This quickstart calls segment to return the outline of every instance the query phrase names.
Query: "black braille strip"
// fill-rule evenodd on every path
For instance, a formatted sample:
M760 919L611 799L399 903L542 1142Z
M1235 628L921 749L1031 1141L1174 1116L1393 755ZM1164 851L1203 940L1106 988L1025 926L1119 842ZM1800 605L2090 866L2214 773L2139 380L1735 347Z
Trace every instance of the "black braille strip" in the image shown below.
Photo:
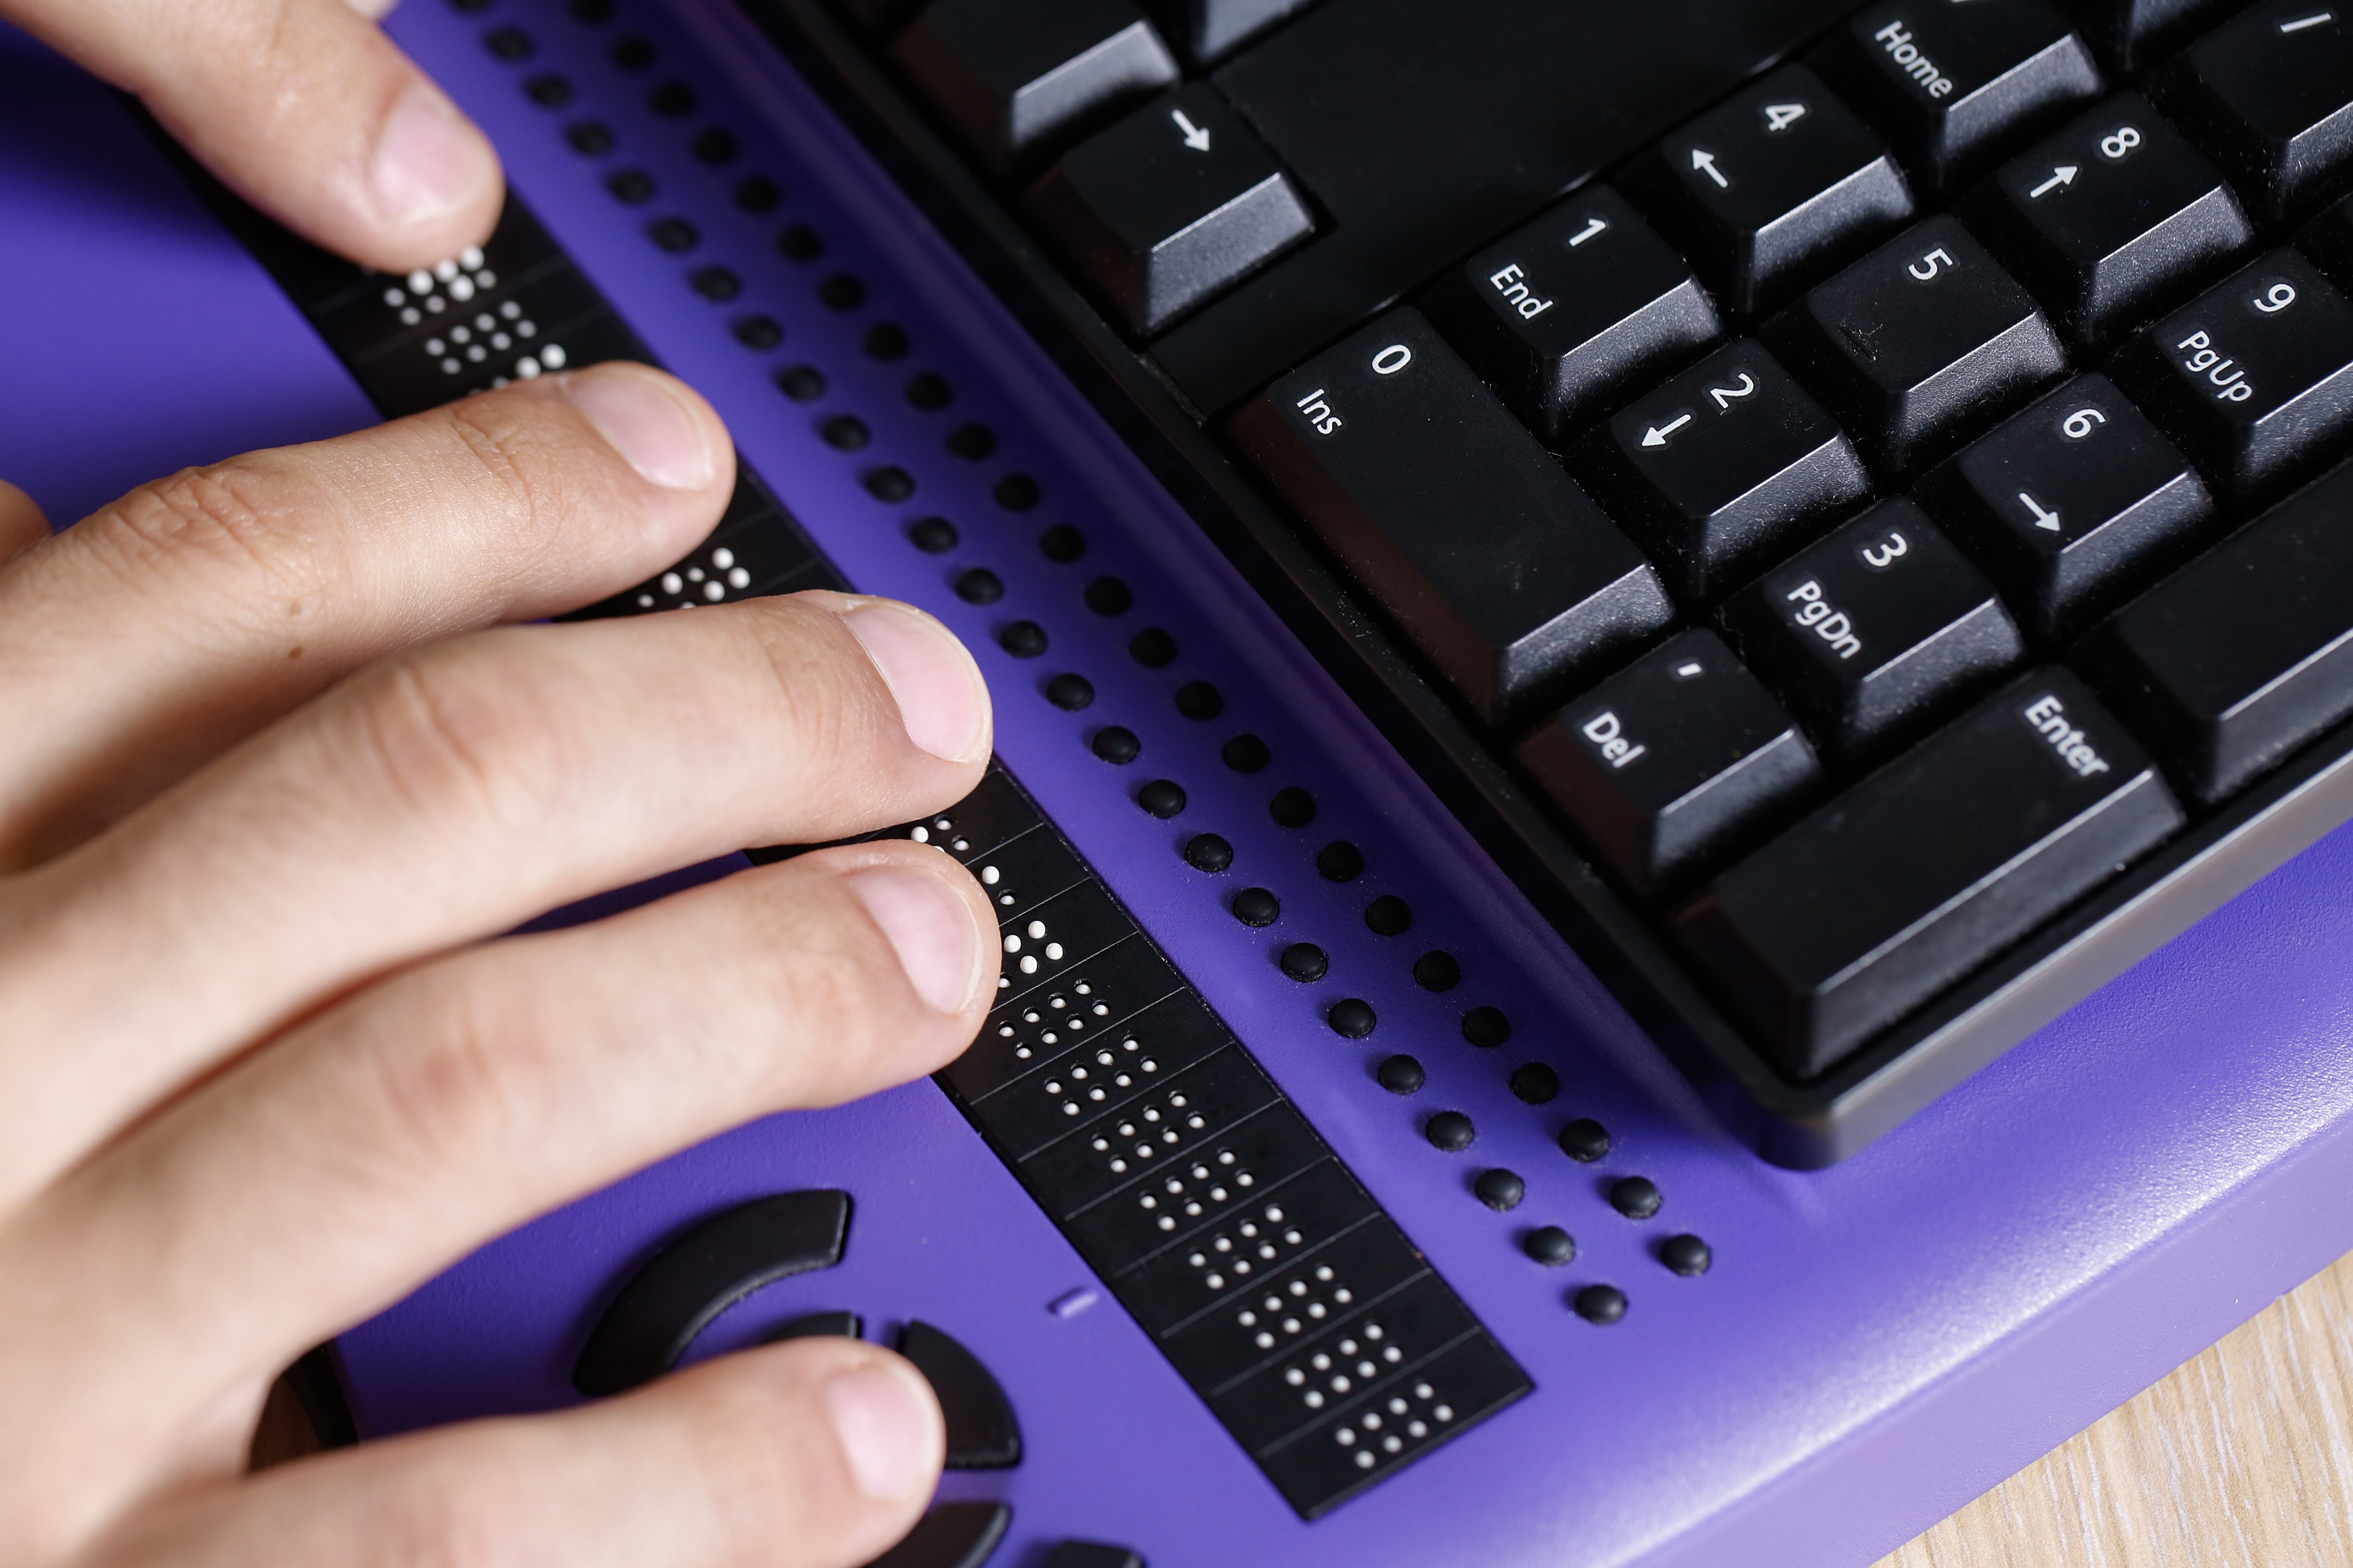
M691 143L691 152L700 162L714 166L723 166L733 162L740 153L740 145L734 135L725 130L714 128L700 133Z
M913 476L903 469L895 466L884 466L869 471L863 478L864 488L877 500L891 504L897 504L911 499L918 489Z
M1426 1083L1426 1072L1421 1063L1411 1055L1398 1054L1386 1058L1377 1068L1377 1079L1384 1089L1394 1094L1404 1096L1418 1092Z
M1376 899L1367 906L1364 916L1366 926L1377 935L1390 937L1400 935L1411 928L1412 913L1405 900L1395 895L1384 895Z
M1291 829L1303 828L1313 822L1317 813L1316 802L1309 792L1297 786L1286 786L1277 792L1271 801L1269 808L1271 816L1281 826Z
M1362 874L1366 864L1362 853L1352 842L1334 841L1319 851L1315 862L1319 874L1328 880L1337 883L1347 883Z
M1093 686L1085 677L1075 673L1064 673L1054 678L1046 688L1047 698L1056 707L1067 711L1081 711L1092 705L1095 696Z
M1425 1136L1433 1146L1445 1152L1458 1152L1472 1146L1476 1137L1475 1128L1470 1117L1459 1111L1446 1110L1431 1115L1424 1125Z
M814 259L824 252L823 237L815 230L805 225L794 225L782 231L778 238L776 247L780 255L790 260L804 261Z
M1039 538L1039 546L1041 554L1050 561L1061 564L1074 563L1083 555L1086 546L1085 539L1079 530L1066 522L1050 527Z
M751 316L738 321L734 328L734 336L743 345L756 352L767 352L780 345L786 335L780 323L767 316Z
M812 402L823 396L827 389L827 382L822 373L812 365L796 365L779 372L776 378L776 385L792 400L804 403Z
M1472 1008L1462 1019L1461 1028L1464 1038L1474 1047L1488 1048L1499 1047L1510 1038L1511 1027L1508 1017L1501 1010L1490 1005Z
M1646 1177L1627 1176L1613 1184L1609 1192L1609 1202L1625 1218L1644 1220L1657 1215L1662 1204L1662 1196L1655 1184Z
M657 220L648 226L648 234L663 251L681 254L692 250L700 242L699 231L686 219L673 216Z
M1505 1168L1493 1168L1481 1173L1474 1183L1473 1191L1480 1201L1491 1209L1504 1213L1515 1208L1525 1199L1525 1182L1516 1173Z
M997 448L997 438L986 426L976 423L967 423L953 430L945 439L946 449L953 455L968 461L981 461L995 454Z
M1599 1121L1588 1118L1573 1121L1563 1129L1557 1141L1563 1152L1580 1163L1592 1163L1607 1156L1611 1146L1609 1135Z
M650 42L639 36L629 35L617 39L608 54L612 63L620 68L631 70L641 69L650 65L656 58L656 51Z
M1628 1303L1625 1294L1616 1287L1606 1285L1593 1285L1579 1290L1573 1299L1574 1309L1581 1318L1599 1326L1608 1326L1620 1321L1626 1313Z
M1219 835L1204 833L1194 837L1185 845L1184 855L1187 862L1196 869L1208 874L1220 874L1229 869L1233 862L1233 849L1229 842Z
M998 505L1008 510L1025 511L1034 509L1041 500L1041 490L1037 481L1028 474L1017 473L1008 475L998 482L992 494Z
M1225 706L1222 695L1215 686L1208 681L1197 680L1181 687L1175 696L1176 708L1183 717L1198 721L1213 721L1223 713Z
M827 308L838 311L849 311L863 304L867 297L866 286L855 276L844 272L828 276L818 287L818 299Z
M911 541L920 550L928 554L940 555L954 550L960 542L960 535L953 524L944 518L931 517L918 520L909 526L908 534Z
M1509 1079L1509 1086L1515 1098L1530 1105L1546 1105L1557 1097L1561 1087L1558 1073L1547 1064L1528 1063L1516 1069Z
M529 58L535 51L535 45L529 34L518 27L502 26L485 35L484 41L491 53L502 62L514 63Z
M742 289L741 279L734 272L723 267L712 266L696 269L690 280L695 291L704 299L715 303L729 302L740 295Z
M658 187L651 175L640 169L630 168L615 171L607 177L605 184L609 193L618 200L632 205L640 205L651 201L656 195Z
M825 421L820 427L821 437L830 447L842 451L857 451L864 448L871 442L871 431L862 420L852 415L838 415Z
M739 209L751 214L764 214L775 210L782 202L782 191L776 182L765 176L754 175L741 180L734 188L733 199Z
M923 412L934 412L945 407L952 399L952 389L944 377L933 373L924 373L911 379L905 393L911 405Z
M1324 949L1313 943L1300 942L1286 946L1280 954L1279 964L1284 973L1293 980L1303 984L1322 981L1329 972L1329 958Z
M1370 1004L1360 998L1345 998L1333 1005L1326 1015L1327 1022L1335 1033L1352 1040L1365 1038L1374 1032L1377 1022L1377 1015Z
M1450 990L1461 981L1461 970L1459 963L1452 955L1442 951L1430 951L1416 961L1411 972L1416 983L1425 990L1442 993Z
M525 90L532 100L541 107L553 110L566 107L575 100L575 90L570 81L560 74L543 73L533 77L526 82Z
M1280 901L1269 889L1254 887L1242 889L1234 896L1230 908L1235 917L1244 924L1256 928L1271 925L1280 918Z
M1140 666L1149 668L1162 668L1174 662L1178 653L1177 645L1171 635L1158 628L1147 628L1131 640L1128 650L1132 658Z
M610 153L615 145L615 138L610 127L598 121L582 121L570 125L565 132L566 141L575 151L586 156L601 156Z
M1148 782L1137 793L1137 803L1147 814L1158 819L1166 820L1182 814L1187 805L1186 793L1180 785L1171 780L1160 779Z
M879 362L890 363L904 358L911 350L911 341L902 327L888 321L875 324L865 334L862 346L868 356Z
M1271 763L1271 752L1265 742L1254 734L1244 733L1232 738L1221 749L1221 759L1231 771L1246 774L1255 774Z
M1002 581L997 574L986 567L974 567L959 574L955 582L954 589L958 597L967 603L977 605L991 605L1003 598L1005 590Z
M1702 1238L1694 1235L1684 1234L1671 1237L1660 1245L1658 1255L1662 1263L1672 1272L1685 1278L1695 1278L1707 1272L1712 1263L1712 1250Z
M1099 758L1115 765L1124 765L1133 763L1140 754L1142 749L1140 741L1133 731L1122 726L1108 726L1095 733L1091 742L1091 748Z

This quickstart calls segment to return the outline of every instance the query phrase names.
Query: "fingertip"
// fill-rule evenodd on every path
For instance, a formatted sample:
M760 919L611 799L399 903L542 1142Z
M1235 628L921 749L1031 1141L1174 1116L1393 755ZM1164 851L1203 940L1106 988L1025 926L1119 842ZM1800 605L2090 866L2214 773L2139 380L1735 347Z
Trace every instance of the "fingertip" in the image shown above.
M723 423L708 403L683 383L658 370L628 362L614 362L560 376L557 387L616 453L647 481L665 489L697 492L715 488L726 469L732 474L732 449Z
M879 1352L833 1373L819 1388L819 1402L831 1428L844 1467L860 1494L872 1502L900 1506L919 1505L937 1483L944 1455L944 1421L935 1393L916 1369L899 1356Z
M488 139L436 85L414 71L393 100L374 137L369 169L369 198L386 255L409 267L440 259L488 236L503 190L500 162Z

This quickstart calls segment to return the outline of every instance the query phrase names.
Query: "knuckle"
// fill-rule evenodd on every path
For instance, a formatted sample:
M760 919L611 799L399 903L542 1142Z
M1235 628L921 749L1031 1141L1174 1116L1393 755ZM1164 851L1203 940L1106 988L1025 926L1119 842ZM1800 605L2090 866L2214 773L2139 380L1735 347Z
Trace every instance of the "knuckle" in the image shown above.
M413 818L467 832L519 832L547 818L564 795L570 749L562 719L564 701L519 660L500 657L479 641L460 652L412 654L390 661L377 673L351 728L351 771L375 778Z
M96 513L71 531L115 580L133 589L181 583L208 571L226 574L237 584L237 597L259 605L284 602L299 606L318 595L337 566L322 533L302 521L315 500L272 467L236 458L227 463L189 469L142 487Z
M364 1109L365 1131L348 1138L343 1146L372 1191L415 1192L417 1183L453 1170L480 1168L489 1152L540 1148L548 1118L555 1111L562 1052L526 1005L513 1005L490 987L469 984L468 965L416 979L407 1005L391 1009L398 1026L390 1031L373 1031L353 1052L354 1069L363 1079L346 1103Z
M803 756L845 761L875 753L884 739L883 710L890 705L871 664L836 616L814 605L782 599L754 602L743 607L756 612L742 618L763 662L779 721Z
M600 468L582 459L588 447L567 431L551 399L517 390L467 399L434 414L462 453L473 483L499 520L508 547L540 552L556 546L567 522L592 489Z

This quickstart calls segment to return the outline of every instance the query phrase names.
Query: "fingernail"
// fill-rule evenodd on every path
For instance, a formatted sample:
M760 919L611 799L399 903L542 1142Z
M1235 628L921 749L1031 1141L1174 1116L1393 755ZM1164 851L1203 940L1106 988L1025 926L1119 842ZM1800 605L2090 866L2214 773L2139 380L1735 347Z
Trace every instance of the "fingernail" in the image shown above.
M372 174L380 215L392 226L405 227L437 220L474 202L498 175L498 163L486 140L438 89L419 79L405 89L377 135Z
M970 999L983 960L985 938L967 901L937 876L911 868L883 867L851 873L847 879L851 889L890 941L911 984L928 1005L945 1016L959 1014Z
M624 363L571 374L561 380L562 389L611 446L645 479L656 485L673 489L696 490L710 487L715 476L715 463L702 422L658 374Z
M841 619L863 647L894 697L909 739L923 750L952 762L969 763L985 755L989 745L991 711L987 684L971 655L944 625L923 612L891 601L870 601L842 615Z
M824 1386L822 1397L849 1470L860 1490L871 1500L894 1502L932 1481L935 1399L913 1371L883 1362L838 1375Z

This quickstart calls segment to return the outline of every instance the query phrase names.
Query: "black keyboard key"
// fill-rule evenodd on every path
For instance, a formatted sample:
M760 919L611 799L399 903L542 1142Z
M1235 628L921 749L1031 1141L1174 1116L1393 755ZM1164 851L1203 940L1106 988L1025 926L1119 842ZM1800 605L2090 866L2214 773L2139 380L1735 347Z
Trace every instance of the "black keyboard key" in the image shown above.
M1864 502L1872 488L1860 458L1840 427L1759 343L1745 339L1727 346L1624 410L1579 445L1573 457L1579 474L1596 497L1637 536L1687 604L1705 604L1752 574L1765 558Z
M2223 498L2244 512L2274 500L2327 461L2333 441L2353 427L2353 305L2302 254L2284 249L2270 253L2129 342L2111 364L2111 374L2191 456Z
M1884 0L1838 26L1811 56L1812 63L1870 119L1891 135L1917 187L1931 198L1954 194L2013 148L2101 90L2101 79L2088 49L2063 15L2043 0Z
M1166 38L1190 61L1203 66L1232 51L1239 45L1310 4L1313 0L1145 0L1145 5Z
M1556 713L1521 745L1519 757L1613 869L1645 894L1698 873L1811 786L1821 773L1810 745L1778 702L1711 630L1693 629L1681 634Z
M2092 373L2072 381L1924 479L1915 495L1995 582L2029 637L2048 647L2072 636L2176 562L2215 513L2211 500L2190 462L2105 376Z
M1950 727L1867 779L1716 880L1675 922L1683 942L1788 1072L1810 1079L2101 883L2180 826L2184 816L2146 753L2071 673L2044 668L2012 685Z
M1449 341L1546 441L1557 442L1634 388L1685 363L1721 335L1717 313L1690 267L1613 189L1603 184L1577 194L1449 273L1430 293L1422 308Z
M1914 209L1910 189L1882 139L1831 94L1812 70L1793 63L1669 135L1633 163L1620 183L1653 215L1664 234L1691 257L1710 289L1736 318L1755 320L1857 256L1910 218Z
M2007 165L1957 210L2042 300L2068 341L2084 349L2112 343L2217 278L2253 243L2253 230L2219 169L2136 93L2122 93Z
M981 162L1001 175L1043 159L1044 155L1134 99L1173 84L1180 74L1175 60L1152 26L1128 0L934 0L892 45L894 57Z
M2302 231L2298 243L2342 290L2353 290L2353 196L2331 205Z
M1822 750L1843 766L1885 752L1988 685L2024 656L2022 639L1991 584L1908 499L1884 501L1727 601L1721 618L1743 657L1788 702Z
M1414 310L1396 310L1276 384L1234 416L1231 434L1259 468L1482 717L1498 722L1555 679L1605 666L1671 622L1674 611L1649 563Z
M2271 224L2294 216L2353 179L2353 10L2341 0L2267 0L2195 44L2159 72L2151 88L2160 106L2222 163L2256 220Z
M2032 297L1949 215L1919 225L1810 292L1775 321L1766 334L1791 368L1825 400L1875 466L1899 480L1923 469L2066 372L2066 353Z
M1312 233L1314 222L1300 192L1257 138L1208 84L1191 82L1069 152L1028 198L1030 211L1130 332L1149 335Z
M2105 68L2116 77L2131 77L2172 53L2199 32L2235 8L2244 0L2058 0Z
M2114 704L2158 750L2187 793L2205 803L2221 799L2353 710L2353 465L2344 466L2213 548L2094 630L2077 660Z

